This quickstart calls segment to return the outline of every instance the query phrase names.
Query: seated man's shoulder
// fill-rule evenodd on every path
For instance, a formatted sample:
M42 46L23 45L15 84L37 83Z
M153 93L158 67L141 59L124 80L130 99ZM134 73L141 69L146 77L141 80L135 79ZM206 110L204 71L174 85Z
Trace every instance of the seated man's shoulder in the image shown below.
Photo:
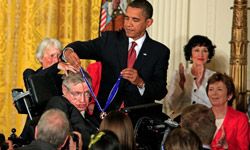
M46 110L53 108L56 108L61 110L65 112L67 110L68 104L69 103L66 98L65 98L62 96L53 96L48 102L46 106Z
M65 101L63 100L67 100L62 96L53 96L48 102L48 104L52 104L57 103L55 104L62 103Z

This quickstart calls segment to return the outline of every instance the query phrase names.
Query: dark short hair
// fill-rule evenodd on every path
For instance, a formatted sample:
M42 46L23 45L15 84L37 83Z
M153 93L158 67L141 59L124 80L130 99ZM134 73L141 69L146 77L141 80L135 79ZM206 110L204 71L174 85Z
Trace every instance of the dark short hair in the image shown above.
M228 104L232 103L231 99L232 101L235 97L235 86L232 78L226 74L224 73L225 74L221 73L217 72L218 73L214 73L208 80L206 89L207 95L208 93L209 85L210 85L216 82L220 82L220 81L224 83L226 85L227 91L227 95L232 95L232 97L229 102L231 102Z
M143 9L143 10L145 14L145 16L147 19L152 18L153 14L153 8L151 4L146 0L135 0L128 4L128 7L137 8Z
M215 50L216 46L212 44L212 42L208 37L200 35L194 35L188 42L184 47L184 52L185 58L187 61L191 61L191 63L192 63L191 59L190 59L192 55L192 48L194 48L196 46L203 46L207 47L209 55L208 56L209 60L206 62L209 62L214 55L215 54Z

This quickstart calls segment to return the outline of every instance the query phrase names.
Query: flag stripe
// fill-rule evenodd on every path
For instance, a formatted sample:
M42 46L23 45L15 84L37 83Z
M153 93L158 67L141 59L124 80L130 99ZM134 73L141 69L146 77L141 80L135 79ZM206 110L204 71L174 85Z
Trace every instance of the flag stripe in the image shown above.
M100 31L103 31L106 25L107 15L106 10L104 9L102 9L101 14L101 18L100 27Z

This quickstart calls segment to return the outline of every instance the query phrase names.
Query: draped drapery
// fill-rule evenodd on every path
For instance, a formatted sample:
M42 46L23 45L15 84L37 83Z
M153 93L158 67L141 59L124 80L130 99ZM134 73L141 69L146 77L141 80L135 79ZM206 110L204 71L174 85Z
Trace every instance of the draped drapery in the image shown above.
M0 133L4 133L8 137L10 134L11 128L17 128L17 136L21 133L25 121L26 115L19 115L13 104L11 94L11 89L16 88L20 88L24 89L24 85L22 77L23 71L27 68L37 69L41 66L35 58L35 52L38 45L43 38L48 37L58 38L63 44L63 46L70 42L77 40L85 40L92 39L98 36L99 21L101 0L41 0L11 0L9 1L5 0L0 2L0 83ZM89 61L88 61L81 62L85 68Z

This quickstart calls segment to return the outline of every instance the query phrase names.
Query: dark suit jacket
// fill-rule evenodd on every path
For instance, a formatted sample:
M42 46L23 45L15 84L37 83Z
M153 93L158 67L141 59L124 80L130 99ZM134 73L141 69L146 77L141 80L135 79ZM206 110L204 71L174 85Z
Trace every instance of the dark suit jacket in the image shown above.
M67 117L69 120L72 132L73 131L77 131L81 133L82 134L83 142L84 149L87 149L90 139L91 134L95 133L97 131L95 126L91 126L93 125L89 123L88 120L84 119L77 108L72 104L65 98L62 96L55 96L49 101L46 107L46 110L53 108L56 108L62 110L67 116Z
M121 102L124 101L126 107L150 103L153 103L155 99L161 99L167 94L166 83L166 78L168 65L169 55L169 49L164 45L158 42L153 40L147 35L139 54L134 65L134 67L138 72L140 76L145 82L145 93L141 96L137 87L126 80L122 78L120 85L119 90L115 98L111 104L108 110L115 110L119 109ZM124 30L116 32L104 32L101 37L93 40L84 42L78 41L71 43L65 47L71 47L78 55L82 59L93 59L102 62L102 74L99 92L97 97L103 109L105 105L108 95L120 74L121 71L127 67L128 47L129 43Z
M49 143L38 140L34 140L33 142L32 140L32 143L28 145L26 145L22 147L17 148L16 150L57 150L57 148L53 145Z

